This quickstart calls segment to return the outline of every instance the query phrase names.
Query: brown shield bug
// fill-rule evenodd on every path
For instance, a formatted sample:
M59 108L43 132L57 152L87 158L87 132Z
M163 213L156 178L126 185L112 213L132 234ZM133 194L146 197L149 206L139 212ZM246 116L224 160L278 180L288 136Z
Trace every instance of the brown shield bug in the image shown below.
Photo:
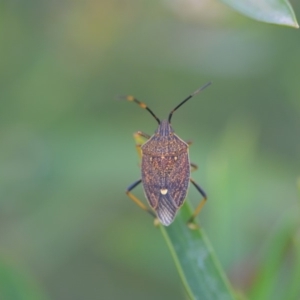
M133 183L127 188L126 193L137 205L158 219L163 225L168 226L173 222L177 212L184 202L189 186L190 181L199 192L203 198L188 221L190 225L201 210L207 199L206 195L202 188L190 177L191 168L197 169L196 165L190 163L188 150L189 144L176 135L171 125L171 120L173 113L187 101L210 85L211 81L194 92L185 99L171 111L167 120L160 120L147 105L141 102L132 96L124 96L126 100L135 102L141 107L147 110L155 118L159 125L155 133L151 136L139 131L136 134L147 139L145 143L141 145L137 145L142 158L141 167L141 179ZM152 209L149 208L134 195L130 192L141 183L143 184L144 192L149 204Z

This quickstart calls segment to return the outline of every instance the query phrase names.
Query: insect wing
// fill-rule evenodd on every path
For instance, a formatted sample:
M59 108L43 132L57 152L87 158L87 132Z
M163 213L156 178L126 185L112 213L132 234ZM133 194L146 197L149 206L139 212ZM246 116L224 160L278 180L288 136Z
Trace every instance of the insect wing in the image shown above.
M142 163L141 167L142 173L142 181L144 189L145 195L151 207L155 210L158 205L161 193L160 192L161 182L161 178L159 170L157 168L153 167L152 157L148 155L143 154L142 159Z
M189 185L190 173L190 164L189 159L188 152L183 152L177 156L176 162L174 165L174 167L167 178L167 183L169 188L169 192L171 196L177 207L180 207L183 203L186 197Z
M172 223L178 209L183 203L186 196L189 183L190 171L189 158L186 150L177 156L171 156L163 158L159 157L152 157L149 155L143 155L142 160L142 180L146 197L150 205L156 212L158 217L162 224L166 226Z

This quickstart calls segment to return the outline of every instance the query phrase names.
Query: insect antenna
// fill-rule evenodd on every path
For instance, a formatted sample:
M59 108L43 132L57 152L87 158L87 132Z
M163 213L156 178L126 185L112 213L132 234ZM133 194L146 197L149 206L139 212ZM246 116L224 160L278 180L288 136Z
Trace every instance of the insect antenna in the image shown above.
M212 82L208 82L208 83L198 89L193 93L190 95L185 99L171 111L168 118L168 122L171 123L171 119L174 112L186 102L194 96L202 91L210 85L212 84Z
M149 107L144 103L138 100L134 97L130 95L126 96L122 96L119 98L123 98L129 101L137 103L138 105L144 109L145 109L155 118L158 123L159 124L160 124L160 120L159 119Z

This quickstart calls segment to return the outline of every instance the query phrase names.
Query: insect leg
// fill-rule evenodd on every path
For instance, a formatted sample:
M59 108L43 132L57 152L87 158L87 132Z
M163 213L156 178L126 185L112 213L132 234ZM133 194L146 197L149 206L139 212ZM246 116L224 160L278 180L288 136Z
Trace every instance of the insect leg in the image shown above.
M197 170L198 170L198 166L196 164L192 163L190 163L191 168L191 172L193 172Z
M128 187L126 191L126 193L130 199L134 202L142 209L146 211L155 218L157 218L156 217L155 213L151 210L144 204L134 195L130 192L132 190L142 182L142 181L140 178L139 180L135 182Z
M198 214L199 214L207 200L207 198L206 194L200 186L191 178L190 177L190 182L192 183L202 196L203 198L196 208L194 212L188 221L188 224L191 224L194 220ZM191 228L193 228L192 225Z
M149 140L151 136L141 131L138 131L134 134L140 136L141 136L148 140L148 138Z
M185 141L189 146L192 145L193 141L191 140L187 140Z
M147 141L151 136L141 131L136 131L138 132L134 133L134 137L136 144L136 149L139 156L140 159L142 155L141 150L141 145L145 142L145 138Z

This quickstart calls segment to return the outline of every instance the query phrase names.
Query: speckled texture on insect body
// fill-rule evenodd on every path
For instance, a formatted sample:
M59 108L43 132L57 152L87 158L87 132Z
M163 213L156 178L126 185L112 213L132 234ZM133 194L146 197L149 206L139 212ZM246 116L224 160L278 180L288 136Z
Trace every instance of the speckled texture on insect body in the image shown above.
M190 166L188 150L188 144L186 143L175 134L168 120L162 120L154 135L146 142L141 146L142 154L142 164L141 169L142 175L142 179L145 195L150 205L156 212L157 216L162 224L167 226L174 220L176 213L183 203L186 196L189 184L190 172Z

